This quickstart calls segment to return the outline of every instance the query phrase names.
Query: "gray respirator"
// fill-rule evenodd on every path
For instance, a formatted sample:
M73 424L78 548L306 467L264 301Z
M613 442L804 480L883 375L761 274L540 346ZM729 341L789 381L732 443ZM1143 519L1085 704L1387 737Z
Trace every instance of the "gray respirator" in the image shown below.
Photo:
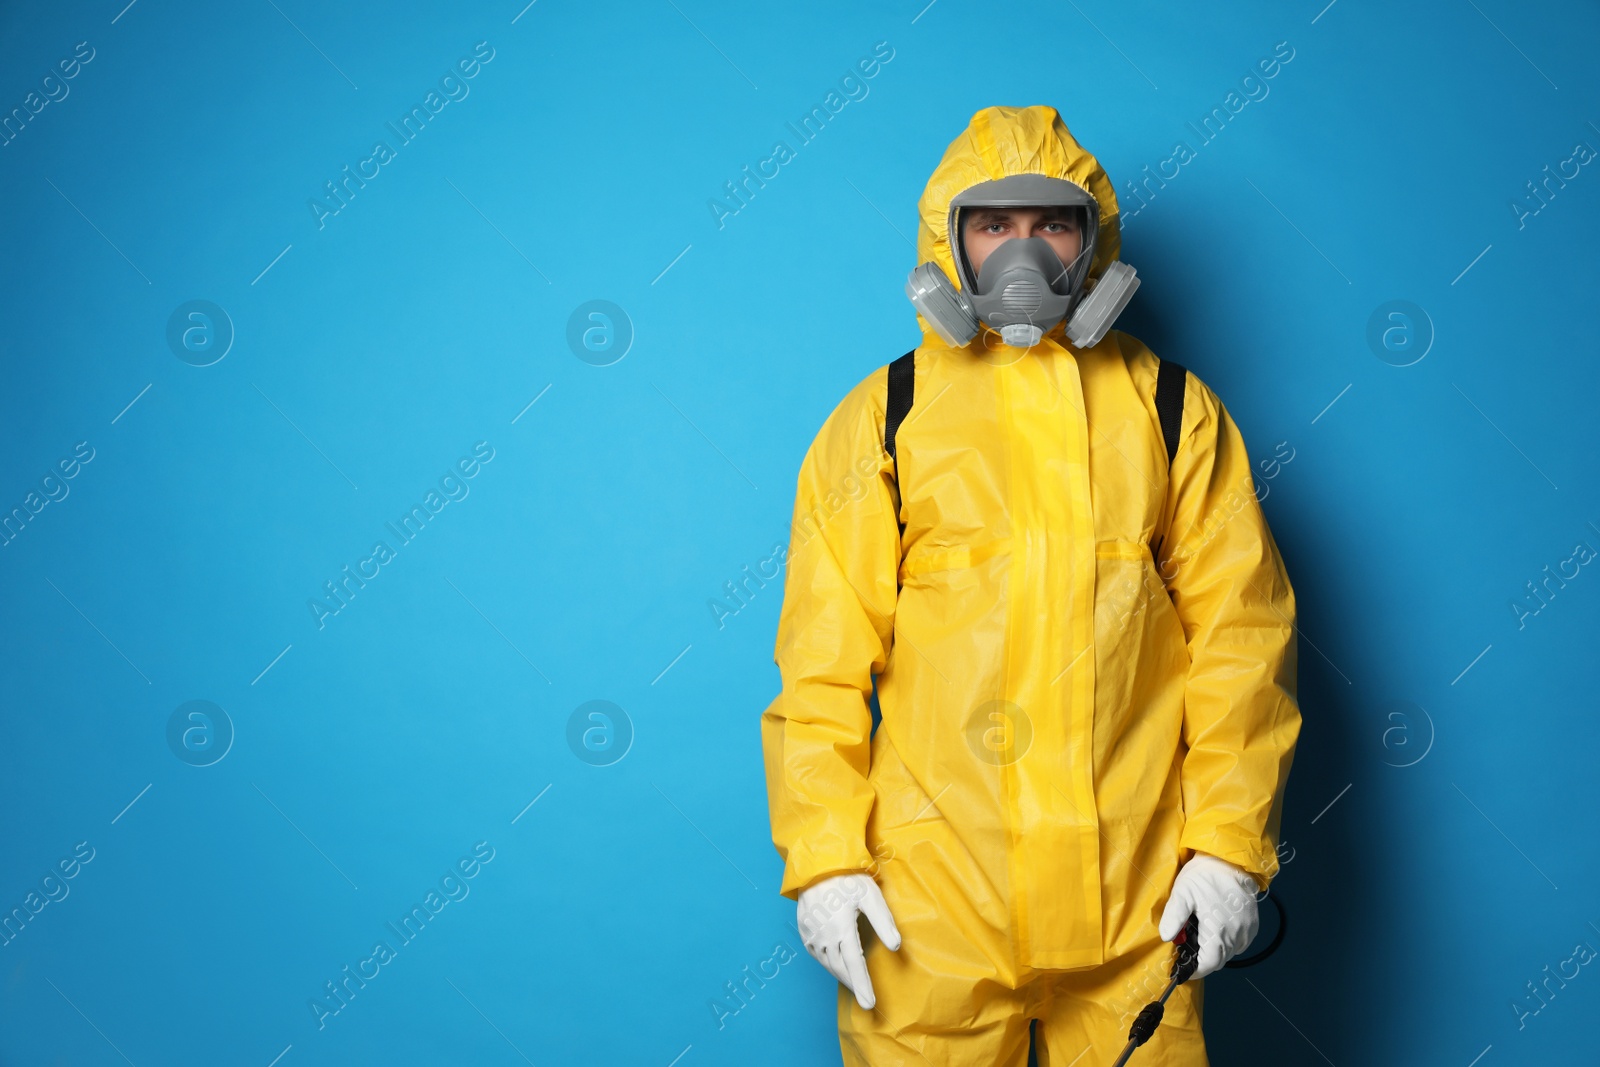
M952 256L963 283L958 289L934 262L923 263L912 271L905 290L915 307L948 345L959 348L971 342L984 323L998 332L1004 345L1030 348L1061 320L1067 319L1066 338L1077 348L1090 348L1102 339L1140 284L1133 269L1118 260L1110 264L1087 295L1082 291L1094 254L1099 225L1098 203L1090 193L1070 181L1028 173L980 183L952 198L948 222ZM1071 264L1064 264L1044 237L1014 238L1003 241L984 260L981 271L974 275L964 245L964 209L984 207L1080 207L1082 250Z

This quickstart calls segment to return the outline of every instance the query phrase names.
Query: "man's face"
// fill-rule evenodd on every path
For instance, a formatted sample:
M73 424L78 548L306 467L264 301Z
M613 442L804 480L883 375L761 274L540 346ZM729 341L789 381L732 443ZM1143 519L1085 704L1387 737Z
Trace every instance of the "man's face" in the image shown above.
M1041 237L1049 243L1064 265L1070 265L1082 250L1082 236L1078 223L1076 209L1067 207L1031 208L980 208L964 210L962 224L964 245L968 261L976 276L989 255L1001 242L1014 238Z

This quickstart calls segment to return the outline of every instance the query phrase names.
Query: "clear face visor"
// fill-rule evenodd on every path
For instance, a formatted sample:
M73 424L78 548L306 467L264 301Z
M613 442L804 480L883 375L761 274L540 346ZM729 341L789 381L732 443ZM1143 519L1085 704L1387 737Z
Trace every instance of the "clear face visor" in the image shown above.
M981 294L980 279L973 270L965 248L966 224L977 208L1067 208L1076 217L1081 238L1081 251L1070 264L1063 264L1059 275L1050 279L1050 288L1061 296L1074 297L1081 290L1092 262L1098 234L1098 203L1088 191L1070 181L1025 173L985 182L971 187L952 199L948 223L952 256L960 275L960 284L968 293Z
M1093 247L1089 240L1090 224L1088 209L1080 205L1029 205L1055 212L1060 211L1059 221L1068 221L1075 227L1082 241L1081 250L1070 263L1063 263L1052 247L1050 257L1052 265L1045 271L1051 290L1062 296L1071 296L1081 287L1092 261ZM996 271L992 264L997 264L998 248L975 275L965 245L967 230L973 216L980 212L998 210L988 205L974 205L956 209L955 224L960 227L954 243L954 257L962 272L962 286L973 294L986 294L994 287L992 276ZM1057 221L1052 216L1042 222Z

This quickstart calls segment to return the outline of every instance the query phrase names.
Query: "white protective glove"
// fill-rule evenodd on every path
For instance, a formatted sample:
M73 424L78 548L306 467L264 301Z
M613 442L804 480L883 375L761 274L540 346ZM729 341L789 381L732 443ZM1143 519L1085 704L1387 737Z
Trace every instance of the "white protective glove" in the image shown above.
M866 1011L875 1007L875 996L867 970L857 924L858 913L865 915L882 942L896 952L901 944L901 937L878 885L870 875L857 873L829 877L800 892L798 897L797 924L803 943L811 955L840 982L853 992L859 1005Z
M1198 980L1218 970L1251 943L1260 928L1256 895L1258 888L1254 878L1236 865L1205 853L1196 852L1178 873L1158 927L1160 938L1170 941L1183 929L1191 914L1199 915L1199 954L1196 971L1190 980Z

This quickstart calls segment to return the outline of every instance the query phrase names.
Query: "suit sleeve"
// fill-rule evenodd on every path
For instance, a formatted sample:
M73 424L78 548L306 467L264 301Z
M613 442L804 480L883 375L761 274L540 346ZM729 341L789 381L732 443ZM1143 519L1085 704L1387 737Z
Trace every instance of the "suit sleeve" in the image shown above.
M1169 537L1160 567L1184 630L1191 663L1186 685L1183 736L1187 749L1180 772L1186 821L1179 845L1237 864L1265 890L1278 869L1277 850L1282 799L1301 723L1296 694L1297 654L1294 593L1257 498L1253 474L1240 431L1213 391L1190 373L1185 406L1193 410L1191 430L1183 436L1171 468Z
M854 389L828 417L803 460L798 479L774 659L781 673L782 690L761 715L761 732L773 842L785 863L780 892L791 899L824 876L868 870L873 862L865 841L865 827L875 797L869 782L873 675L883 672L891 648L901 552L893 462L882 446L887 368L881 368Z

